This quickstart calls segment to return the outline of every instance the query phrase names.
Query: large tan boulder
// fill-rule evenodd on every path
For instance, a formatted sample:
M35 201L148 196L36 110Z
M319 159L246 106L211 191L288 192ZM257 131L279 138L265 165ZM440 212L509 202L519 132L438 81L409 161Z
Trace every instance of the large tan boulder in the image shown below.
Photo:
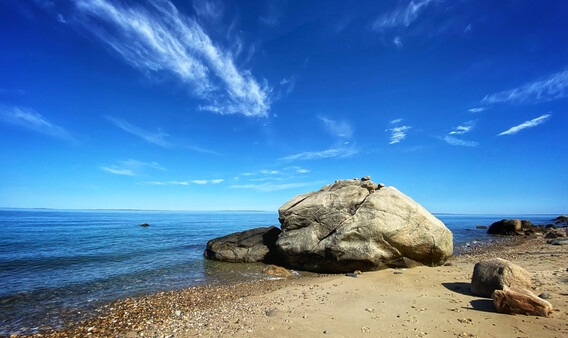
M498 258L478 262L474 267L471 285L471 291L473 295L490 298L492 294L495 290L501 290L507 287L515 287L527 289L531 289L531 281L530 274L523 268L506 260Z
M495 291L492 296L493 301L496 308L499 313L512 314L521 314L547 317L553 310L552 305L547 301L538 297L531 292L525 289L504 287L504 289Z
M344 180L325 186L318 191L296 196L278 209L282 231L275 245L286 265L295 269L322 272L350 272L356 270L375 270L390 267L409 267L422 264L431 266L443 264L453 251L453 237L451 232L444 224L416 202L393 187L375 184L367 177L362 180Z

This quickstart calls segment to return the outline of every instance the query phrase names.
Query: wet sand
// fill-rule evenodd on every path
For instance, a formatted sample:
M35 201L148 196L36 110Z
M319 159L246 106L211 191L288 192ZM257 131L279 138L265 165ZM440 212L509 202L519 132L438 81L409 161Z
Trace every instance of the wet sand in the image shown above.
M71 323L63 330L47 333L42 336L145 337L192 337L196 336L217 337L310 337L321 336L344 337L533 337L568 337L568 246L549 245L543 237L510 239L498 244L479 247L451 258L445 267L420 267L404 270L389 269L375 272L365 272L356 278L340 275L294 278L286 280L262 281L217 287L202 286L179 291L165 292L143 297L120 300L97 310L95 319L81 323ZM554 310L549 318L531 316L498 314L490 299L473 296L468 291L474 264L478 261L500 256L520 265L531 273L534 294L547 293Z

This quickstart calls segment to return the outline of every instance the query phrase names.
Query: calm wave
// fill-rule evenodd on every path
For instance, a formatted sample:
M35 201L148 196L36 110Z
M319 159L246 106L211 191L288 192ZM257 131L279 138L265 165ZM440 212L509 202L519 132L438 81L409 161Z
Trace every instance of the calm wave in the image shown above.
M98 211L6 210L0 210L0 314L0 334L32 333L48 327L57 327L67 317L74 318L80 312L105 302L124 297L184 288L199 284L229 283L260 278L261 265L220 263L203 260L202 254L205 244L209 239L230 233L261 226L278 225L276 212L207 212ZM490 239L485 230L474 229L476 225L487 225L504 218L512 218L512 215L436 215L453 231L456 247L482 242ZM548 224L553 215L530 215L522 217L536 224ZM139 227L143 223L150 223L150 227Z

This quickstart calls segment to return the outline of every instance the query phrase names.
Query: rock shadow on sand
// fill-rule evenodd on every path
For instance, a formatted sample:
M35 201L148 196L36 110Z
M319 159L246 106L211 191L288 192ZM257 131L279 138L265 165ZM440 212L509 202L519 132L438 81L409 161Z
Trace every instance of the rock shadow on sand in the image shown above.
M467 309L471 309L484 312L489 312L494 313L497 311L493 302L491 299L476 299L478 300L474 300L470 301L471 307L472 308L465 308Z
M485 312L496 312L496 309L491 299L476 299L470 301L471 307L463 307L464 309L480 311ZM442 283L443 286L449 290L460 294L473 297L478 297L471 294L471 284L464 282L449 282L447 283Z
M443 286L449 290L463 295L473 296L471 293L471 285L470 283L462 282L449 282L445 283L442 283Z

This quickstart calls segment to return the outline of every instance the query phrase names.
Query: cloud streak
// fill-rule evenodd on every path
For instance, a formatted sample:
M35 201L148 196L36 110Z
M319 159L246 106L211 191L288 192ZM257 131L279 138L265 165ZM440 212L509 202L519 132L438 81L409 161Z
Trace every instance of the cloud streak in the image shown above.
M383 15L377 18L372 25L372 29L376 31L383 31L383 30L400 26L408 27L410 24L416 20L422 11L431 4L433 0L412 0L407 6L398 8L393 11Z
M476 123L475 119L470 121L468 121L461 125L457 127L452 131L448 134L451 135L461 135L466 133L470 131L475 127Z
M173 147L173 144L165 140L169 135L159 130L157 133L150 132L139 127L135 126L123 119L113 117L109 116L105 116L109 121L117 127L125 131L138 137L143 139L148 142L165 148L169 148Z
M314 186L320 185L325 182L321 181L317 181L315 182L308 182L288 183L278 184L270 183L256 184L236 185L232 185L228 188L241 189L249 189L256 190L262 192L271 192L275 191L291 189L303 187Z
M284 161L303 160L326 159L329 158L344 158L351 157L359 152L353 147L339 147L337 148L332 148L320 151L311 151L303 152L296 154L286 156L279 159Z
M464 123L455 128L446 135L443 139L447 144L454 146L458 146L475 147L479 145L479 143L475 141L471 141L465 140L455 137L455 135L462 135L467 133L471 131L475 126L477 121L475 120L464 122Z
M389 122L394 125L395 125L395 127L384 130L391 133L390 140L389 144L395 144L400 142L406 138L407 132L412 127L405 125L400 126L399 124L401 124L403 120L404 119L398 118L391 121Z
M241 114L247 116L267 117L270 107L270 88L257 82L249 71L237 69L232 54L214 43L200 25L193 19L185 16L169 1L157 1L149 3L146 7L138 5L127 6L117 4L104 0L75 0L76 7L83 16L82 24L84 28L92 33L129 64L148 74L159 72L166 72L174 75L183 82L188 84L194 95L206 101L199 109L225 114Z
M536 118L528 121L526 121L505 131L498 134L497 136L510 135L511 135L515 134L524 129L534 127L544 123L545 122L552 116L549 112L548 114L544 114L539 117Z
M118 164L113 165L109 166L101 166L100 169L108 173L117 175L132 176L137 176L147 169L161 170L165 170L162 166L155 162L144 162L130 159L123 161L118 161Z
M474 141L469 141L460 139L453 136L447 135L443 138L444 141L450 145L457 146L475 147L479 145L479 143Z
M519 87L490 95L485 96L481 102L485 104L510 103L515 103L519 104L528 103L534 103L550 101L568 97L568 70L553 74L547 78L529 83Z
M9 124L21 127L52 137L70 141L75 141L75 139L63 128L51 122L46 118L31 108L21 107L8 107L0 106L0 121Z

